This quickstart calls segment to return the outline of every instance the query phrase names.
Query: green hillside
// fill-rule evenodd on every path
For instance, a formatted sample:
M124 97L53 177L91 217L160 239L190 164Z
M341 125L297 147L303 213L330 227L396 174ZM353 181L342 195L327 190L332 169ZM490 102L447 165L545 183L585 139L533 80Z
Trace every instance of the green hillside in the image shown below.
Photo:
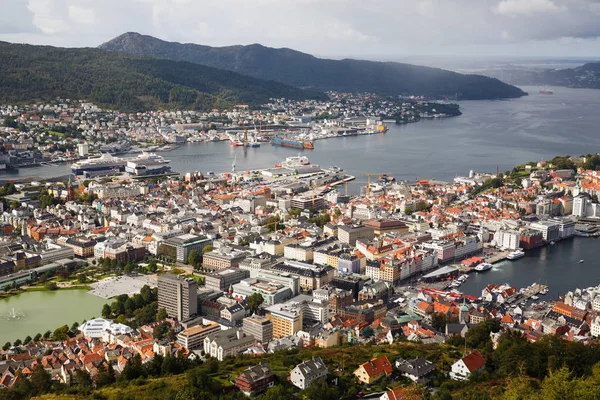
M322 91L357 92L368 92L391 96L402 95L421 95L434 98L446 97L471 100L521 97L526 94L520 89L495 79L478 75L466 75L440 69L393 62L379 62L348 59L341 60L321 59L308 54L286 48L276 49L256 44L245 46L211 47L207 46L169 42L136 33L127 33L99 46L103 50L181 61L187 61L222 69L228 70L262 79L270 79L290 85Z
M260 104L273 97L283 97L291 99L326 98L322 93L310 92L276 82L263 80L196 64L106 52L98 49L86 48L73 49L15 44L0 41L0 103L19 103L50 100L57 97L89 100L98 104L126 111L133 111L159 107L182 108L205 110L224 107L238 103Z

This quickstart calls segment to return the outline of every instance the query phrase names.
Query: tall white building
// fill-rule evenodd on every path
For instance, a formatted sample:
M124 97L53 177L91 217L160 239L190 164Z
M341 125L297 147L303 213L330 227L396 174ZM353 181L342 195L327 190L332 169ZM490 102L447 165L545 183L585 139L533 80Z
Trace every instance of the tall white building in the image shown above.
M89 152L89 147L87 142L83 142L78 144L78 156L82 158L87 156Z
M519 248L520 238L520 232L513 230L504 230L500 229L502 230L498 230L494 236L495 241L497 246L501 248L506 249L515 250Z

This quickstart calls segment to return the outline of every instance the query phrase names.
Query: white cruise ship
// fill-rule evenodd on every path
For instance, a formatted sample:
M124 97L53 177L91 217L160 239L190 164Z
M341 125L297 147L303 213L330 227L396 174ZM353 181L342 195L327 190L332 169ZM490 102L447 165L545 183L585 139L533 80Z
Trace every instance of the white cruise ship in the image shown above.
M127 162L124 158L113 157L111 154L105 153L97 158L91 158L78 161L71 165L71 170L74 175L79 175L107 172L120 172L124 170Z
M161 156L154 153L147 153L145 152L131 160L127 160L125 171L134 175L157 175L166 173L171 170L170 161L165 159Z
M510 253L507 255L507 259L511 260L515 260L521 258L525 256L525 252L520 249Z

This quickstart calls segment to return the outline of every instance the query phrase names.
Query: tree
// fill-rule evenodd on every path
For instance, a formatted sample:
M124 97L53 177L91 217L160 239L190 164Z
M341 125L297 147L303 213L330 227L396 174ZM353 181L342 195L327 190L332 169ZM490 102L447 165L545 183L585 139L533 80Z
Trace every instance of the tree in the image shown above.
M191 250L188 255L188 257L186 261L187 264L192 266L194 267L199 266L202 260L202 256L195 250Z
M107 319L111 317L112 313L111 305L110 307L108 304L104 304L101 313L103 317L103 318Z
M53 340L58 341L66 340L68 337L69 328L67 325L63 325L55 330L52 334L52 336Z
M81 391L87 391L92 387L93 383L92 379L90 375L85 369L80 369L82 370L77 371L76 376L77 385Z
M79 327L79 323L78 322L74 322L71 327L70 329L72 332L76 332L77 331Z
M13 344L15 346L13 347L17 347L21 345L22 343L23 342L19 339L15 340Z
M46 393L50 390L52 383L50 374L44 370L44 368L40 363L34 367L30 379L34 395L38 396Z
M438 331L439 332L445 332L446 325L447 323L447 319L445 315L437 313L432 315L432 327Z
M155 327L153 331L153 338L156 339L161 339L167 336L169 329L172 326L167 322L162 322Z
M48 290L55 291L53 290L58 290L58 286L56 282L50 281L52 282L48 282L45 286Z
M36 342L37 342L41 340L42 338L42 334L40 333L38 333L34 336L33 341Z
M20 206L21 205L19 201L15 200L13 201L12 201L10 205L13 210L16 209L18 209Z
M2 350L6 351L10 349L12 345L11 344L10 342L6 342L2 348Z
M157 313L156 319L157 321L161 321L167 318L168 316L166 311L164 308L160 308Z
M30 337L28 334L28 337L27 335L23 341L23 344L27 345L28 344L32 341L31 335Z
M263 302L264 302L264 300L263 296L259 293L253 293L252 295L248 296L247 301L247 303L252 313L255 313Z
M152 272L156 272L157 270L157 263L156 259L152 258L148 263L148 267L147 265L148 271Z
M47 331L43 334L43 338L45 339L49 339L52 334L53 333L49 330Z

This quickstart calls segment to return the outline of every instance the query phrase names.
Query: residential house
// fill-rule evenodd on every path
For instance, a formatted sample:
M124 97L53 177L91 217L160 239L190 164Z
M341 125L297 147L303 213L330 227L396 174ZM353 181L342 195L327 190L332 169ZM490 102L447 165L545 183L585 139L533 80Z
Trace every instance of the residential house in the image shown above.
M451 368L450 377L455 380L468 380L472 374L476 374L480 372L484 369L486 364L485 360L479 351L476 350L459 360L454 363Z
M308 387L316 380L325 378L328 374L328 370L325 364L320 357L316 357L310 360L307 360L296 366L290 373L290 380L292 384L302 390Z
M360 382L366 384L370 384L375 382L379 380L384 377L390 376L392 373L392 366L387 357L385 356L380 356L380 357L372 359L360 365L353 373Z

